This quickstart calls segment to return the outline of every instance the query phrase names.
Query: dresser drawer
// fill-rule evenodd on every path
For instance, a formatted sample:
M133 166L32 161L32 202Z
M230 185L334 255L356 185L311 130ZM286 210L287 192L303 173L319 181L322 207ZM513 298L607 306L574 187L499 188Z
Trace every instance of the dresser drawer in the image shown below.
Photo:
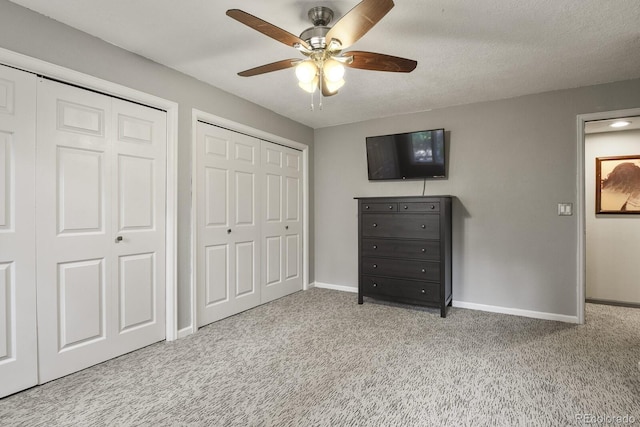
M361 224L363 237L381 237L404 238L429 239L439 239L440 235L440 224L439 215L425 214L378 214L363 214Z
M372 203L362 203L362 213L371 212L395 212L399 209L397 203L393 202L385 203L376 202Z
M440 261L440 241L434 240L426 240L424 241L366 238L362 239L361 248L362 256L385 257L407 258L414 259Z
M361 270L363 274L423 280L432 280L436 281L440 280L440 262L399 259L384 258L368 257L362 257Z
M361 276L363 294L367 296L383 296L394 297L400 299L427 302L431 303L438 302L440 298L439 284L426 282L403 281L403 280L372 276Z
M401 212L440 212L440 202L409 202L407 203L398 203L398 210Z

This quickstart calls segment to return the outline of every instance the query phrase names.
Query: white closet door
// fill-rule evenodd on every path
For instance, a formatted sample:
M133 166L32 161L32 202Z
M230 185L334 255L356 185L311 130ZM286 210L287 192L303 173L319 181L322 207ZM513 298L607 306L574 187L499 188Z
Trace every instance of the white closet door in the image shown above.
M0 65L0 398L37 384L37 360L35 258L35 198L34 194L36 83L36 76Z
M262 161L264 174L262 196L262 228L263 258L262 263L263 277L261 294L263 303L282 297L302 289L302 175L302 155L300 151L267 142L262 140Z
M37 166L36 184L37 204L37 292L40 383L45 382L114 357L164 338L164 206L166 127L164 113L148 108L128 104L100 94L45 80L38 85Z
M165 339L165 298L166 294L165 255L166 228L165 223L166 187L166 113L161 111L113 98L112 128L118 131L112 142L113 151L112 164L113 173L111 210L112 232L117 236L111 245L113 288L116 300L113 308L117 319L113 323L114 351L119 355Z
M256 306L260 303L260 234L258 214L259 199L258 194L260 164L259 160L260 150L260 140L200 122L197 125L196 148L196 192L197 204L196 280L198 306L197 310L198 326L202 326Z

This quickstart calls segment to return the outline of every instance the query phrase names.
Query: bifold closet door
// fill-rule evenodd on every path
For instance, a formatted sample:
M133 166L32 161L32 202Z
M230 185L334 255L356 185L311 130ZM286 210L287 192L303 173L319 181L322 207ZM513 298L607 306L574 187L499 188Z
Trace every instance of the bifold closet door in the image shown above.
M260 233L258 213L260 200L258 193L260 182L260 143L257 139L198 121L196 140L196 203L197 207L196 260L197 322L199 327L254 307L260 304Z
M302 155L301 151L268 142L262 141L263 188L262 193L262 234L263 252L262 265L263 277L261 293L263 303L282 297L302 289L302 176Z
M165 335L165 246L166 116L164 112L48 80L41 80L38 85L37 134L36 214L38 259L37 264L37 298L40 383L48 381L164 339Z
M35 252L35 197L34 193L35 149L36 76L0 65L0 398L37 384L37 362Z

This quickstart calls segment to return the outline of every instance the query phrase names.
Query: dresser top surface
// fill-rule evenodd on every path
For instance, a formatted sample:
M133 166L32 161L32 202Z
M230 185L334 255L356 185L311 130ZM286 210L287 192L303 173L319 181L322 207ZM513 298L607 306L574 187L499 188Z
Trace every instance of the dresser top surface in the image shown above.
M442 198L452 198L455 196L447 195L426 195L422 196L374 196L354 197L354 199L359 200L369 200L373 201L378 200L404 200L408 199L415 200L427 199Z

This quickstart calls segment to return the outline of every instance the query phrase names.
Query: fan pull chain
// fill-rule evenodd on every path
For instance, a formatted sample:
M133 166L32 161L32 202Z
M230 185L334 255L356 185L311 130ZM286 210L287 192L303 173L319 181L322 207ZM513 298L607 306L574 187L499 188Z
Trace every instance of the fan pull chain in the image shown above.
M310 109L313 113L314 109L314 92L316 91L312 92L311 93L311 102Z
M319 93L320 99L319 104L319 108L322 112L323 108L323 102L322 104L323 98L323 80L324 82L323 68L324 64L321 64L319 72Z

